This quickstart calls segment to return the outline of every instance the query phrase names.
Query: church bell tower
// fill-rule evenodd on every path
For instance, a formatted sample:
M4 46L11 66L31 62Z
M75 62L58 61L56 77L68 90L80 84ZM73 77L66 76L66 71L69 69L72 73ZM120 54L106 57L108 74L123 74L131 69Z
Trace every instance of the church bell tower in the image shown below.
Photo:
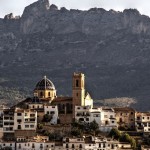
M85 78L84 74L80 73L75 73L73 74L72 87L73 85L72 90L73 104L74 109L76 105L79 106L85 106Z

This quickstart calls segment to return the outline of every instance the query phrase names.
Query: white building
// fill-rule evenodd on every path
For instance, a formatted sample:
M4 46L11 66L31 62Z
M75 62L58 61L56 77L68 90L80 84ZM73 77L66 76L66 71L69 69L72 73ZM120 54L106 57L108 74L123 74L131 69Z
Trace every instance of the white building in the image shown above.
M37 111L28 109L23 109L17 108L15 109L14 118L14 130L36 130L37 126Z
M75 109L75 119L78 121L85 123L89 123L95 120L99 126L99 128L101 131L108 132L113 128L117 127L117 123L115 117L115 113L113 109L109 108L92 108L89 106L76 106Z
M66 150L78 149L79 150L113 150L126 149L130 150L132 149L130 144L128 143L121 143L118 141L114 140L101 137L97 137L87 136L89 137L77 138L63 138L63 149Z
M117 126L116 118L115 117L115 113L113 109L111 108L102 108L101 115L101 123L100 130L105 132L109 132L112 128L116 128Z
M0 149L9 148L13 149L11 150L16 150L15 146L15 142L8 142L4 141L6 142L2 141L0 143Z
M54 142L50 142L49 139L49 138L48 136L37 136L30 138L27 140L28 139L23 140L20 136L20 138L17 138L16 149L17 150L54 150L55 148L55 144Z
M14 110L12 109L5 109L3 113L3 133L14 133Z
M51 142L47 141L49 142L41 142L43 141L39 142L35 141L31 141L29 142L22 142L16 143L16 150L55 150L55 143Z
M137 112L136 115L136 120L135 118L136 124L135 122L137 131L141 131L146 133L150 133L150 112L144 112L140 113L142 112Z
M93 100L88 92L86 92L85 97L85 106L91 106L92 109L93 106Z
M69 149L67 150L78 149L85 149L85 143L84 138L71 138L65 137L63 140L63 149Z
M52 125L57 124L58 118L58 107L56 106L47 105L45 106L44 107L44 114L47 114L51 116L50 124L54 124Z

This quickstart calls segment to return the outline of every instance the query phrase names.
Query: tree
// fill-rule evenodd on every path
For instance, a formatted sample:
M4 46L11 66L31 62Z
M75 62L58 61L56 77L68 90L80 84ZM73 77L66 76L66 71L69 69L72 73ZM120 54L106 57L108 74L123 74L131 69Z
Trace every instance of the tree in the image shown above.
M91 122L89 126L91 131L94 132L94 137L96 132L98 129L99 131L99 126L95 120L92 122Z
M134 138L130 137L130 140L129 141L133 149L136 149L136 142Z
M118 129L114 128L110 131L109 136L117 140L121 137L121 133Z
M126 134L122 134L119 140L122 142L130 142L131 136L130 138L129 134L125 133Z
M43 122L50 122L52 118L52 116L47 114L46 113L43 117Z
M37 126L38 129L43 129L43 124L39 123Z
M82 135L82 131L77 128L73 128L75 129L71 130L71 135L74 136L81 136Z

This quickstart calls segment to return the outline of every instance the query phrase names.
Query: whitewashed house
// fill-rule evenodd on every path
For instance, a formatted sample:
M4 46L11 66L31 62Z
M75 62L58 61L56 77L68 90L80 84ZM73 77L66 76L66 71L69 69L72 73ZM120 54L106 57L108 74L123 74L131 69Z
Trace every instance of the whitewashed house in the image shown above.
M112 128L117 128L117 122L115 117L115 113L113 109L111 108L102 108L101 115L101 123L100 130L105 132L109 132Z
M51 116L50 124L54 125L57 124L58 118L58 107L57 106L45 105L44 108L44 114L47 114Z
M14 130L36 130L37 126L37 111L28 109L24 109L16 108L14 114Z
M84 138L72 138L66 137L64 138L63 139L63 148L64 150L69 149L67 150L78 149L85 149L85 143Z
M80 122L87 123L89 123L95 120L99 126L99 129L104 132L109 132L112 128L116 128L117 126L116 118L115 117L115 113L113 109L111 108L92 108L89 106L75 106L75 119Z
M0 149L9 148L13 149L11 150L16 150L15 146L15 142L11 142L1 141L0 144Z
M14 133L14 110L12 109L5 109L3 112L3 131L4 135L6 133Z

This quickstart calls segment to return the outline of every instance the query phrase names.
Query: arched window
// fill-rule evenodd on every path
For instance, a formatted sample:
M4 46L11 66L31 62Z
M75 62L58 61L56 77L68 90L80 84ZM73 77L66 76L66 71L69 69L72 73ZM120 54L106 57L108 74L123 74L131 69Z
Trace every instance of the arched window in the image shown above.
M76 87L79 87L79 80L76 80Z
M82 148L82 144L81 145L80 143L79 148Z
M50 92L48 92L48 97L50 97Z

